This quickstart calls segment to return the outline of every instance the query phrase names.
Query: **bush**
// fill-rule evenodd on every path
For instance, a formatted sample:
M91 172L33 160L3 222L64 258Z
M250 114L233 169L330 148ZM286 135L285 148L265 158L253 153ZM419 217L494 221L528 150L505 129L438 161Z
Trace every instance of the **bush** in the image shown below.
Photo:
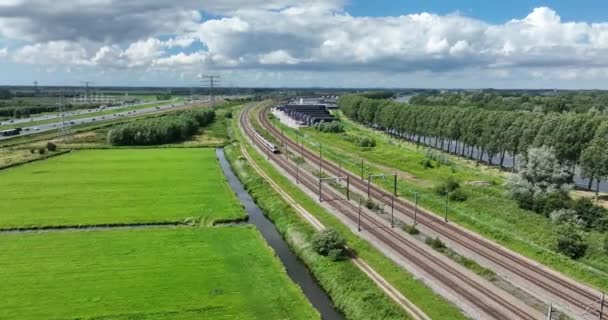
M604 254L608 254L608 235L607 233L604 237L602 247Z
M30 152L31 154L35 154L36 153L36 149L34 148L30 148Z
M374 147L376 146L376 142L375 139L366 137L362 137L364 138L358 138L357 141L357 145L360 147Z
M337 121L326 122L322 121L315 124L314 127L316 130L327 133L339 133L344 132L344 128L341 122Z
M564 228L561 228L557 241L557 251L573 259L577 259L584 256L588 247L588 245L578 231L574 226L569 225Z
M403 230L411 235L417 235L421 232L413 225L405 225L403 228Z
M42 155L46 153L46 149L44 148L39 148L38 151L39 154Z
M430 238L426 238L425 243L429 245L433 248L437 250L440 250L445 248L445 244L437 237L436 238L432 238L428 237Z
M426 169L430 169L434 168L432 161L429 159L424 159L421 163L422 167Z
M48 142L46 146L46 149L49 151L53 152L57 150L57 146L53 143L52 142Z
M345 252L345 248L346 242L344 238L334 229L325 229L314 234L312 238L311 244L314 251L321 255L330 257L333 261L338 260L344 256Z
M436 193L440 195L445 195L449 192L453 192L459 188L460 188L460 184L459 183L454 177L450 176L441 183L434 188Z
M584 229L589 231L593 229L601 231L605 231L608 224L606 214L606 209L596 205L588 198L581 198L576 200L572 204L572 210L575 211L577 216L580 220L580 224Z
M469 198L463 190L459 188L457 189L456 189L452 192L450 192L449 197L450 200L458 202L463 202L467 200Z

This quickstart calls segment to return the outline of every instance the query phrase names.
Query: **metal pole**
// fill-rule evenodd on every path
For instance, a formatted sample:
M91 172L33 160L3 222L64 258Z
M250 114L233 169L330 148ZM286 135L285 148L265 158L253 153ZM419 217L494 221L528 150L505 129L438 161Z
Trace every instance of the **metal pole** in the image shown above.
M319 202L322 202L321 194L322 190L322 180L323 179L319 178Z
M371 179L371 175L372 174L368 175L368 182L367 195L368 201L370 198L370 193Z
M349 180L349 176L347 176L347 185L346 192L347 200L350 200L349 193L349 184L350 186Z
M341 158L338 160L339 164L339 171L338 176L342 176L341 173L341 162L342 162Z
M395 196L392 196L391 199L391 227L394 228L394 202Z
M418 203L418 194L419 193L415 192L415 203L414 220L414 226L416 226L417 222Z
M364 161L362 157L361 162L361 180L365 179L364 178Z
M397 196L397 173L395 173L394 178L394 196Z
M296 184L299 184L299 167L300 165L298 161L296 164Z
M322 174L322 144L319 144L319 158L320 156L319 163L319 173L321 177Z
M447 214L448 214L449 195L449 191L446 191L445 209L444 221L447 222L448 222Z
M547 315L547 318L545 319L550 320L552 319L553 308L552 310L552 303L551 305L550 303L549 308Z
M358 230L360 233L361 229L361 203L362 201L360 197L359 201L358 212Z
M603 312L604 302L605 295L603 291L602 294L600 305L599 319L601 320L603 316Z

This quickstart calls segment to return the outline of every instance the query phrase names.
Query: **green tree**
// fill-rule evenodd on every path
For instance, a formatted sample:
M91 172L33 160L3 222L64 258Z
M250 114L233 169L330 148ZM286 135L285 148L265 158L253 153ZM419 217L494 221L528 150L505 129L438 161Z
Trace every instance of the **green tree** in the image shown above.
M586 149L582 152L581 159L581 167L583 176L590 179L590 187L594 178L597 182L596 189L596 199L599 194L599 185L601 181L608 178L608 121L604 121L598 128L595 136Z
M557 251L573 259L578 259L584 256L588 247L588 245L585 241L582 236L579 232L573 225L568 225L560 229L559 235L557 239Z

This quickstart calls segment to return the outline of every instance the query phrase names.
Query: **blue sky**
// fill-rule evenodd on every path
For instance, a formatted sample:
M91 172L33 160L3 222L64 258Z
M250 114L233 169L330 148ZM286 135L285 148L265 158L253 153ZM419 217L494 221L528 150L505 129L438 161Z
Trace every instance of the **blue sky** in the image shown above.
M608 89L608 1L590 0L560 1L386 0L365 1L347 0L157 0L135 1L113 0L12 0L0 6L0 84L30 84L36 80L43 84L77 85L86 80L102 85L189 86L200 84L199 73L221 74L225 84L245 86L301 87L320 86L329 87L528 88Z
M563 20L572 21L600 22L608 20L608 1L602 0L557 0L551 1L527 0L440 0L348 0L346 9L350 14L358 16L391 16L414 13L427 12L441 14L450 14L456 12L468 16L494 23L503 23L514 18L524 17L536 7L550 7L558 12Z

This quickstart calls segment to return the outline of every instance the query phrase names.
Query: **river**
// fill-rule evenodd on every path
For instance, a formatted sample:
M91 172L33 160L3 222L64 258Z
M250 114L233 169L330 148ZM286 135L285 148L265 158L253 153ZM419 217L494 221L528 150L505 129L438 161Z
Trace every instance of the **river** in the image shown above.
M301 287L305 295L310 302L325 320L344 319L343 315L337 311L330 298L320 286L311 274L305 264L293 253L272 222L266 218L262 211L254 202L234 173L224 154L224 150L217 148L216 154L228 183L248 213L249 220L260 232L270 247L272 247L285 267L288 275L291 279Z

